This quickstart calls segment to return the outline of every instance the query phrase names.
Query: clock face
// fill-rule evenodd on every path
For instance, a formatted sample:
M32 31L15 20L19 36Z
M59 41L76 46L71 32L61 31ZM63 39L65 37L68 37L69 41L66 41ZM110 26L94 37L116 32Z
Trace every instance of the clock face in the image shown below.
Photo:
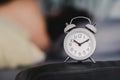
M77 60L83 60L89 58L93 53L95 49L96 45L96 43L94 35L89 31L85 29L81 28L76 28L78 29L74 29L67 34L64 40L64 48L69 57L70 57Z

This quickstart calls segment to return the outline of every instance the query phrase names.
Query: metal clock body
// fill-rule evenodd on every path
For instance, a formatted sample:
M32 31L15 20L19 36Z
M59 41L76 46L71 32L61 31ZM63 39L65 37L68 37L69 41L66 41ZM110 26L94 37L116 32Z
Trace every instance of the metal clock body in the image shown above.
M94 35L97 31L97 30L94 26L89 18L83 16L79 16L77 17L76 17L72 19L71 18L70 24L65 24L67 25L64 30L64 31L66 34L64 41L64 49L66 53L68 56L65 61L65 62L70 58L80 61L85 60L89 58L91 61L95 63L94 59L90 57L93 55L93 54L95 50L96 46L96 40ZM87 24L86 23L85 28L77 28L75 24L72 24L72 21L78 18L82 18L85 19L89 21L89 24Z
M91 55L92 57L93 52L95 51L96 45L96 41L94 36L91 32L86 29L82 28L78 28L74 29L67 34L64 40L64 48L67 55L72 58L76 60L83 60L88 59Z

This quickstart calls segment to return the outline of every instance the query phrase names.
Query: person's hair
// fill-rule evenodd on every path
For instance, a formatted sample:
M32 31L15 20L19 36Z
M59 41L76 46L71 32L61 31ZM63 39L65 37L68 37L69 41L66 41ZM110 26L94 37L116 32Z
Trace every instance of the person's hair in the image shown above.
M3 5L7 3L13 1L11 0L0 0L0 5Z

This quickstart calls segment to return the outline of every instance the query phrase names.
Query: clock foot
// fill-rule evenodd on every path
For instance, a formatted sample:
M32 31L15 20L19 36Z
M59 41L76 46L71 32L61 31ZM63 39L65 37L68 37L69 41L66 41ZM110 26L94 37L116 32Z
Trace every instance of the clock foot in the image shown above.
M88 58L94 63L96 63L96 62L92 57Z
M84 63L82 61L78 61L78 63Z
M65 62L67 62L70 58L71 57L67 57L64 61Z

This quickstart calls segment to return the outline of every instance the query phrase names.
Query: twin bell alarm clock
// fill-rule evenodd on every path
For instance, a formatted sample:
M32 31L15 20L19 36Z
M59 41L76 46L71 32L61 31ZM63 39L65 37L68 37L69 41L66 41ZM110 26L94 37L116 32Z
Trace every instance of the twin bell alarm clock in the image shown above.
M76 17L72 19L71 18L70 24L67 24L64 30L65 35L66 34L63 45L64 45L64 49L66 53L68 56L64 62L65 62L70 58L71 58L78 61L82 61L88 59L89 59L94 63L95 63L94 59L91 57L93 54L95 50L96 46L96 40L94 35L95 35L97 31L96 29L89 18L83 16L80 16ZM80 18L78 19L84 19L88 20L89 23L84 26L86 27L82 28L78 27L74 24L72 24L73 20Z

